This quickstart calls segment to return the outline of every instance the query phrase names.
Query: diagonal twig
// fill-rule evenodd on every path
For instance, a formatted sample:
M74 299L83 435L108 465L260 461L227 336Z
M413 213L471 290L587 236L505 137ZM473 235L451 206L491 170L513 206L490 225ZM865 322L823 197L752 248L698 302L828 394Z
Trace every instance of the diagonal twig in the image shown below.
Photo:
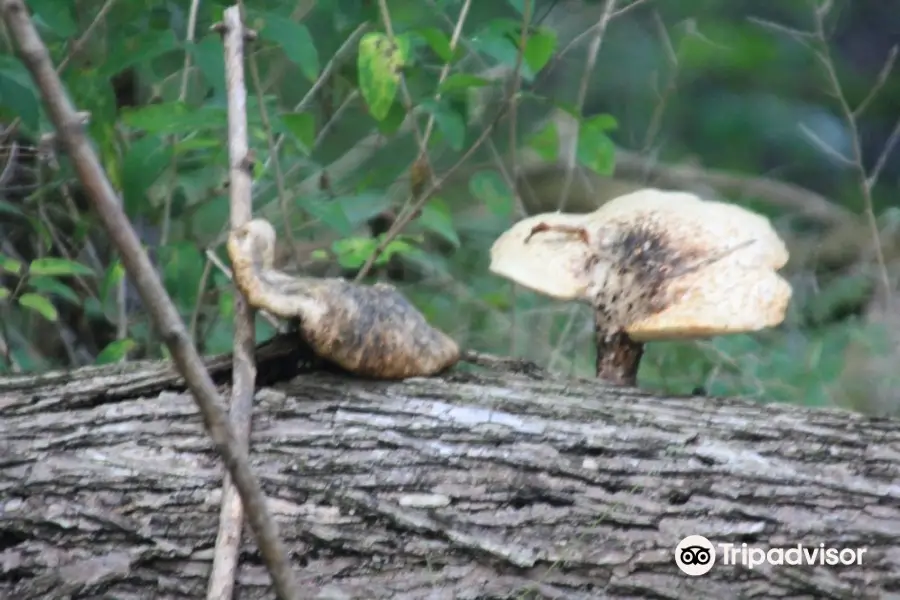
M239 443L211 378L190 339L179 315L122 207L79 120L60 78L54 69L49 53L30 18L23 0L0 0L0 13L23 61L39 90L46 110L89 198L93 204L113 243L121 253L123 263L157 329L172 355L174 363L190 390L217 452L221 456L239 491L264 562L272 578L275 591L283 600L299 600L305 596L295 583L284 545L279 536L277 525L269 513L260 483L250 468L246 449Z

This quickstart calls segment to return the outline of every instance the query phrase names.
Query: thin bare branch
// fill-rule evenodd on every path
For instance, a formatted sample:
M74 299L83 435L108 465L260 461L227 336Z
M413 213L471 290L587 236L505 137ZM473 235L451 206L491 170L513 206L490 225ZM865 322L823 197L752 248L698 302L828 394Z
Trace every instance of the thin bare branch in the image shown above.
M370 27L370 23L363 23L354 30L343 43L326 65L311 88L294 108L294 112L301 112L308 106L316 94L329 79L334 69L351 50L355 49L356 43L359 39ZM285 135L281 133L276 141L273 153L269 155L263 165L262 172L265 173L270 167L275 156L278 156L285 139ZM256 181L264 181L263 176ZM259 194L261 190L254 189ZM255 183L254 188L259 185Z
M124 264L157 330L169 349L176 367L190 390L216 449L237 485L263 559L272 577L274 590L283 599L298 600L312 595L302 592L294 580L286 550L279 536L277 525L269 513L264 495L258 480L250 468L247 451L239 442L213 382L189 337L176 308L167 294L149 258L123 210L122 206L81 126L59 76L54 69L47 48L41 40L22 0L0 0L0 11L21 58L37 85L47 112L73 164L87 196L91 200L113 243L119 249Z
M813 2L813 9L817 44L819 48L817 53L828 81L831 92L837 100L842 114L850 133L851 149L852 155L851 160L856 172L864 206L865 215L872 237L872 241L879 271L883 297L887 306L892 305L892 291L881 242L880 233L874 211L874 202L872 196L873 179L867 175L862 152L861 139L856 116L845 95L841 84L829 49L824 20L832 6L831 0L826 0L817 8ZM896 141L892 135L889 141L892 147Z
M276 194L282 213L282 221L285 235L291 249L296 253L297 245L291 227L290 208L288 204L288 196L285 184L285 178L281 165L274 135L265 102L257 58L255 54L251 52L249 59L250 72L254 87L262 125L266 136L269 153L268 161L274 168L274 175L276 186ZM249 198L252 191L252 180L248 192L248 203L252 202Z
M756 17L747 17L747 21L777 33L785 34L806 47L810 47L810 42L816 37L814 33L800 30L767 20Z
M679 65L678 56L667 30L658 11L654 11L653 16L666 57L672 72L669 76L665 87L659 95L658 101L651 116L645 135L643 145L643 151L647 152L658 134L662 124L662 120L670 97L675 91L677 87L677 77Z
M881 152L877 160L875 165L866 180L866 186L871 190L876 184L882 170L889 156L900 139L900 119L898 119Z
M533 8L533 0L524 0L522 14L522 21L520 35L518 43L516 63L509 94L509 121L508 125L509 137L509 151L513 182L519 178L519 162L517 154L517 119L518 94L521 84L521 68L524 57ZM517 345L518 330L517 323L519 315L516 307L517 303L513 300L512 305L511 324L509 340L509 353L513 354ZM513 185L510 190L518 206L523 204L519 195L517 186ZM519 287L514 284L512 293L514 298Z
M854 160L842 154L835 148L823 140L812 130L801 122L798 127L803 134L808 138L810 142L824 153L830 156L843 165L851 167L855 166Z
M439 190L449 176L462 166L488 138L496 124L505 113L509 102L504 101L494 117L484 129L480 135L470 147L450 168L442 177L433 178L430 186L412 202L408 210L400 214L385 234L381 242L369 256L357 275L356 280L361 280L369 271L377 258L383 253L389 242L413 220L418 211L431 196Z
M649 1L650 0L634 0L633 2L627 5L620 8L612 13L611 18L616 18Z
M465 0L451 35L450 46L451 55L455 52L460 38L462 29L464 25L472 0ZM426 149L434 126L435 120L434 114L430 114L427 121L424 136L425 144ZM438 90L448 76L451 66L449 61L443 65L440 73L437 86ZM441 95L439 90L435 95L435 100L440 100Z
M244 47L245 33L240 7L235 4L224 11L223 21L225 29L223 37L228 114L230 225L234 229L242 226L252 218L251 184L247 122L246 108L247 96L244 73ZM239 290L234 288L234 337L232 391L230 415L237 442L244 450L248 450L252 418L253 398L256 370L254 355L255 333L253 310ZM237 572L244 512L240 497L229 475L226 472L223 484L219 525L207 591L207 600L230 600L233 595Z
M188 331L192 342L196 346L198 342L197 337L197 331L199 320L203 305L205 290L212 272L212 265L211 261L207 259L204 263L204 268L199 279L197 286L197 296L189 324Z
M868 107L871 102L877 95L886 82L888 77L892 71L898 54L898 46L893 46L889 52L888 56L880 71L875 83L867 95L859 105L852 112L854 118L859 118Z
M191 54L189 46L192 45L195 39L197 18L200 2L200 0L191 0L185 43L188 47L185 53L179 97L180 101L184 102L186 98L188 89L190 66L191 68Z
M601 44L609 22L616 8L616 0L606 0L605 8L597 24L591 30L593 34L587 52L587 58L579 87L576 103L576 108L580 118L582 112L591 75L594 69ZM578 139L580 135L580 119L576 124L575 131L566 155L566 170L559 198L558 210L563 211L568 201L570 191L577 158Z

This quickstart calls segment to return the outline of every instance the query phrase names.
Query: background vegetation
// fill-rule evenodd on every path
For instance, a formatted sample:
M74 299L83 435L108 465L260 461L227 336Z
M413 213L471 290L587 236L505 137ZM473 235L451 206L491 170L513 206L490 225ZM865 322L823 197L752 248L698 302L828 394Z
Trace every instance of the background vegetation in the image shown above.
M899 153L890 153L900 133L900 79L893 71L900 17L886 2L691 0L496 0L492 2L457 0L262 0L245 3L246 20L260 37L248 47L248 110L254 155L254 213L277 223L281 242L279 261L287 271L392 280L440 327L468 347L529 358L552 368L584 375L592 373L591 322L586 307L550 303L487 273L488 250L495 236L527 212L593 209L607 199L645 185L679 187L739 203L771 216L793 254L787 271L796 293L787 322L776 330L697 342L650 344L640 375L643 385L683 394L695 389L810 405L838 405L880 413L900 410L897 371L900 319L893 301L900 262ZM191 0L28 1L76 106L90 113L89 132L174 301L203 353L230 351L233 297L222 243L228 218L225 85L221 38L209 27L221 19L225 1ZM0 81L0 374L164 355L63 153L56 149L34 87L4 34ZM259 339L272 335L272 326L258 319ZM797 187L772 189L774 179Z

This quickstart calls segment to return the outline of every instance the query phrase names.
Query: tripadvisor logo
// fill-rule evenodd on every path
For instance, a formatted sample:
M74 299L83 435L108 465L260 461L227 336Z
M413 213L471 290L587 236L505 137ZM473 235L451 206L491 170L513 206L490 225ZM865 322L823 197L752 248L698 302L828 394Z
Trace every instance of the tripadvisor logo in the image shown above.
M708 573L715 564L716 556L713 544L705 537L697 535L690 535L680 541L675 550L675 561L680 570L690 576L699 576Z
M690 576L699 576L708 573L719 558L720 564L728 566L741 565L750 569L765 564L776 566L787 565L812 565L835 566L860 565L868 548L841 548L827 547L823 542L814 547L798 544L788 547L777 547L766 549L746 544L720 543L718 557L714 546L706 537L698 535L690 535L681 540L675 549L674 556L676 564L682 572Z

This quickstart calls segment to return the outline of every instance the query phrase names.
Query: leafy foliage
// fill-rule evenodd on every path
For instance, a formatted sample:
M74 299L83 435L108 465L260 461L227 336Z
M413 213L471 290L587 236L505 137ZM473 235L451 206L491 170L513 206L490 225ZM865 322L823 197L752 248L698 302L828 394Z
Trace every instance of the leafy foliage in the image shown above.
M543 184L529 169L577 162L572 191L594 206L640 181L622 181L617 146L643 152L649 162L689 160L713 168L774 175L820 192L854 212L863 207L857 173L822 147L848 155L853 135L837 111L812 44L798 43L783 31L809 29L811 9L803 3L698 2L642 2L609 21L593 73L583 71L604 3L559 4L551 0L488 2L390 0L384 15L376 2L291 2L264 0L248 4L246 20L260 36L248 46L248 129L254 157L254 212L279 224L281 262L317 275L354 275L377 254L367 279L392 277L433 322L470 347L520 354L558 369L591 374L590 319L582 307L560 306L517 289L487 272L488 250L496 235L521 216L522 205L553 211L564 179L562 167ZM193 33L185 6L160 0L115 4L88 33L96 14L50 0L34 0L28 5L76 106L92 113L88 133L179 310L206 353L230 348L233 291L209 254L224 258L221 243L228 220L225 76L221 39L209 29L229 2L202 2ZM96 221L63 153L50 160L37 141L51 129L27 70L9 49L0 58L0 123L17 123L16 134L3 137L3 167L12 164L0 204L0 370L44 368L161 355L161 348L102 228ZM858 404L859 386L848 392L849 351L872 357L892 346L889 339L875 344L865 321L877 280L865 239L853 238L858 252L795 252L819 244L828 227L794 218L794 207L773 205L754 192L728 195L776 218L796 255L790 270L796 297L789 321L776 331L705 341L650 345L641 374L644 384L683 394L696 389L808 404ZM890 9L846 3L832 18L843 26L833 67L854 103L868 96L884 57L869 57L864 69L840 54L855 39L882 40L899 21ZM889 77L862 116L865 166L874 165L900 104L900 82ZM897 199L889 184L880 183L872 192L876 215ZM887 159L881 182L896 182L900 166ZM269 325L259 321L259 338L272 334ZM389 226L408 221L395 236Z

